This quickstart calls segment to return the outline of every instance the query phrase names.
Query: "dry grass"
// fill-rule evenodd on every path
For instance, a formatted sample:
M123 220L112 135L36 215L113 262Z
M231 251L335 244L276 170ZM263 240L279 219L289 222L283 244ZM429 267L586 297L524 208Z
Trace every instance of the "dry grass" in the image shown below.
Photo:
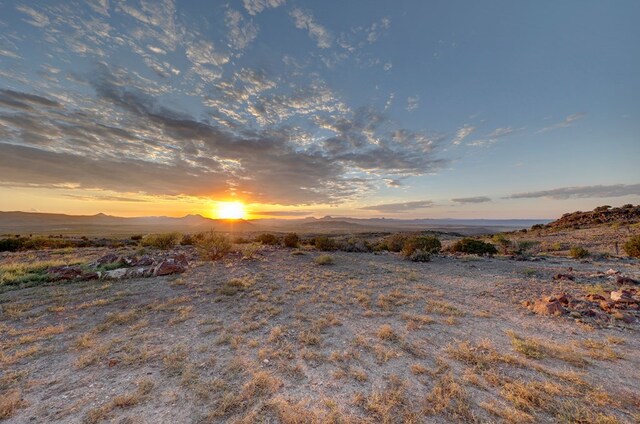
M15 414L17 410L26 406L26 402L23 400L21 390L11 390L1 394L0 397L0 420L7 419L11 417Z
M588 365L589 362L585 359L581 353L577 351L569 345L563 345L553 344L540 339L528 338L519 335L510 329L507 333L515 350L532 359L541 359L548 357L559 359L572 365L582 367Z

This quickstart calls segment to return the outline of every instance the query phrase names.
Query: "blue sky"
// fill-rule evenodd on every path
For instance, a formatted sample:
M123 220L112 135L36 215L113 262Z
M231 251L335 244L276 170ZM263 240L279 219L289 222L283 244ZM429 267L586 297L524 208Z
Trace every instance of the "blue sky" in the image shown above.
M571 210L640 202L640 51L635 40L640 40L640 4L636 1L482 1L346 1L257 0L225 1L0 1L0 210L31 210L74 213L108 213L124 215L207 213L217 201L241 199L256 216L340 215L414 217L554 217Z

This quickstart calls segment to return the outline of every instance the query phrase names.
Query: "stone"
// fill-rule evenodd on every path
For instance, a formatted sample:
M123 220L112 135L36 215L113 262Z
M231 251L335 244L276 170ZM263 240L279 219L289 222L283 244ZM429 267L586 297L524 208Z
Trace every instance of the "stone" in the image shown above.
M618 302L630 303L634 303L635 301L632 296L632 292L628 290L619 290L617 291L612 291L610 294L611 300Z
M640 284L638 280L633 279L629 277L623 276L618 276L616 280L617 285L633 285Z
M619 271L614 270L610 268L610 269L605 272L605 274L610 275L614 275L619 274Z
M559 300L553 296L543 297L542 299L536 300L532 307L532 311L537 314L544 315L555 316L559 315L563 315L566 311Z
M186 269L183 265L167 260L159 263L155 268L152 275L158 276L169 275L177 273L182 273L186 271Z
M144 255L138 259L134 264L131 265L135 266L150 266L154 264L153 258L147 255Z
M151 267L134 267L127 269L126 277L129 278L139 278L148 277L152 275L153 273L153 268Z
M106 271L103 278L108 279L121 279L125 277L127 273L127 268L117 268L117 269Z
M574 276L569 274L565 274L559 273L560 274L556 274L553 278L554 281L560 281L564 280L569 281L574 281Z
M590 301L599 301L604 300L606 299L602 296L598 294L594 294L592 293L586 295L585 298Z
M52 267L47 270L48 274L52 275L54 280L72 280L77 278L81 276L84 272L80 267L76 266L60 266L56 267Z
M114 253L110 253L108 254L103 256L96 261L97 265L106 265L114 263L116 263L120 257L120 256Z

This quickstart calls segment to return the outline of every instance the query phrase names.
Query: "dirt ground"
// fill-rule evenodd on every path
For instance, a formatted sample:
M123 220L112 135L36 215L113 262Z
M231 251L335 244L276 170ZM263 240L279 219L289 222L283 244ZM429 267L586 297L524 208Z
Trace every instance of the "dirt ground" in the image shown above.
M560 291L573 293L591 289L598 284L586 276L613 268L635 278L640 277L639 261L617 260L583 262L560 258L519 262L504 258L436 257L429 263L410 263L391 253L330 253L334 264L318 265L314 259L326 253L264 248L254 261L232 255L220 261L196 264L183 275L118 281L93 281L57 284L0 292L0 416L13 423L85 422L148 423L266 422L300 423L319 422L571 422L640 423L640 325L613 322L597 327L570 318L533 315L520 302ZM577 281L552 282L552 276L573 266Z

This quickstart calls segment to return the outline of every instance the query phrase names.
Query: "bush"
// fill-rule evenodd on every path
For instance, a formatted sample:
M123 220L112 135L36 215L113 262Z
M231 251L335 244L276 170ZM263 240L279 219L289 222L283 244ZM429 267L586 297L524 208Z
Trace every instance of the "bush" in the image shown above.
M131 238L132 241L141 241L143 239L143 235L138 234L136 235L132 235Z
M283 241L284 246L290 248L294 248L298 247L299 241L299 236L295 233L289 233L284 236Z
M315 237L314 242L316 249L323 251L331 251L336 250L336 245L334 240L326 236L317 236L319 237Z
M502 253L506 255L510 252L513 247L513 242L506 237L505 235L501 234L494 234L492 237L492 241L498 245L502 249Z
M0 252L8 251L9 252L13 252L21 249L27 239L25 238L6 238L4 239L0 239Z
M410 237L406 234L401 233L397 233L389 236L382 240L377 247L379 251L380 250L387 250L393 252L400 252L404 247L405 242Z
M318 265L330 265L334 263L333 258L329 255L320 255L314 259L314 262Z
M259 235L255 238L255 241L260 243L264 245L274 245L278 244L278 239L274 234L268 233L264 233Z
M582 247L578 246L573 246L575 247L571 247L569 254L571 258L577 259L581 259L586 257L589 255L589 251L586 249Z
M626 241L623 247L626 253L631 257L640 258L640 234L632 237Z
M167 250L172 248L181 240L182 236L181 234L176 232L171 233L153 234L144 237L142 241L142 245L148 247L153 247L164 250Z
M418 249L413 251L409 256L405 255L405 259L415 262L429 262L431 259L431 253L430 253L425 250L421 249Z
M226 235L212 231L199 234L196 240L196 247L200 255L203 259L214 260L223 258L231 249L231 243L229 239Z
M486 254L491 255L498 253L496 248L493 244L469 238L464 238L459 240L452 245L450 249L452 252L456 252L468 254L475 254L482 255Z
M184 234L181 239L180 244L182 246L187 246L194 245L196 240L194 236L190 234Z
M371 252L372 248L370 244L364 238L353 237L349 239L340 243L338 247L339 250L347 252L357 252L361 253L366 252Z
M439 253L442 247L440 240L438 238L431 236L414 236L405 240L402 251L402 255L407 258L409 258L417 251L422 251L427 254L434 254Z
M241 250L243 259L255 259L255 258L257 254L260 250L260 245L256 243L250 243L252 244L247 244L242 246Z

